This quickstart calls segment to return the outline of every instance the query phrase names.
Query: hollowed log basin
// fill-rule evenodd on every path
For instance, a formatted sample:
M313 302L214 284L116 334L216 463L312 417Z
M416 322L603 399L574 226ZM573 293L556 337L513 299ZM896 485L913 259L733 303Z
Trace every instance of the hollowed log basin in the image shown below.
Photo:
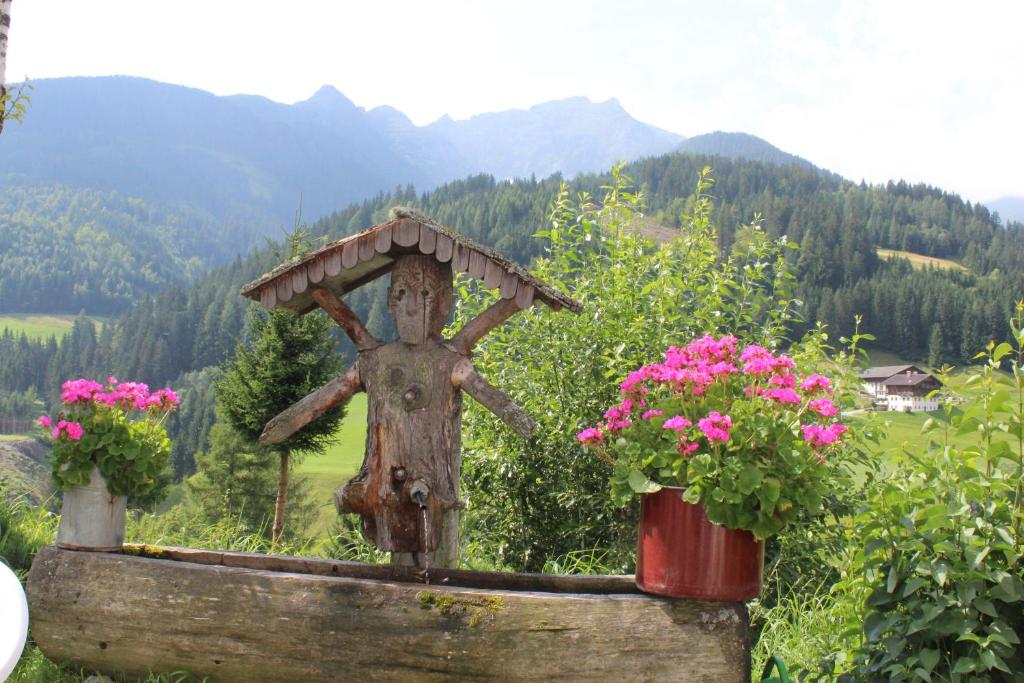
M551 681L555 680L628 681L653 680L735 682L750 681L748 618L744 604L682 600L639 594L630 576L562 576L433 570L428 585L417 569L317 559L149 546L127 546L121 554L65 550L47 545L35 558L27 584L33 638L48 657L90 669L128 677L183 669L219 681L455 681L472 680Z

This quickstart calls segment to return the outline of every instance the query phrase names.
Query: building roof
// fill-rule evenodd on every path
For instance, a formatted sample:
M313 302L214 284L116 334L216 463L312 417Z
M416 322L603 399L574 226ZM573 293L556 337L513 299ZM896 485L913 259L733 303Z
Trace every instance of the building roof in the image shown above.
M284 308L301 315L318 307L312 296L311 285L324 286L340 296L389 272L399 256L406 254L432 255L441 263L450 262L454 272L466 272L480 281L486 288L498 290L503 299L514 299L520 308L529 308L537 299L555 310L566 308L578 313L582 306L576 301L539 280L523 268L493 250L420 216L405 215L361 232L332 242L321 248L286 262L242 288L243 296L259 301L267 308Z
M858 375L862 379L872 381L879 381L887 379L898 374L904 374L909 370L916 373L920 373L921 369L913 365L899 365L897 366L878 366L865 369Z
M884 381L883 385L887 387L906 386L917 386L929 380L938 385L938 380L931 375L926 373L912 373L914 372L896 375Z

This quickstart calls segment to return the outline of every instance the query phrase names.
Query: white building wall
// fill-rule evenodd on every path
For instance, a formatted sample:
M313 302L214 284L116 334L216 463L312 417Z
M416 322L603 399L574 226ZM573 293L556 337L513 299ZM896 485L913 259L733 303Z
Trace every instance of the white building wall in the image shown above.
M933 397L929 398L925 396L902 395L890 394L886 398L889 411L907 411L914 412L938 410L938 401L937 397Z

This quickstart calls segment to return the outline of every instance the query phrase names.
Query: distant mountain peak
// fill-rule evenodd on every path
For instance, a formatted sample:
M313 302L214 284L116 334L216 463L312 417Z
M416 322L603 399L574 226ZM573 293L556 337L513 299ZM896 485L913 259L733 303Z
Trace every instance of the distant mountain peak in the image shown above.
M323 85L307 100L300 104L310 104L320 106L326 106L338 108L355 109L356 105L341 92L331 85Z

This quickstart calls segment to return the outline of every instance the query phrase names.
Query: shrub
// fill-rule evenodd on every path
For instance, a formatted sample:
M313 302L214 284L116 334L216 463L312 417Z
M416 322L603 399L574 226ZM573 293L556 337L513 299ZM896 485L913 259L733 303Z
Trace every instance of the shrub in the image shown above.
M524 311L484 339L474 357L475 366L538 421L534 436L525 441L469 401L464 422L464 481L470 504L465 516L468 541L489 547L497 565L537 571L549 560L583 548L608 548L608 565L628 569L633 559L635 508L618 509L608 494L609 467L584 450L574 435L597 419L616 398L617 385L632 369L659 355L668 345L705 334L733 334L771 349L777 347L797 304L789 295L790 276L784 263L785 242L768 240L756 222L744 229L733 253L719 258L712 221L711 181L707 168L700 178L692 215L670 241L658 244L647 238L642 196L629 190L629 180L617 168L600 206L583 193L574 199L564 185L553 204L550 228L537 234L547 240L547 253L532 269L542 279L562 288L584 304L581 315L555 314L535 308ZM463 320L475 312L462 296L458 314Z
M1013 343L991 344L978 356L985 364L967 380L970 393L958 410L950 393L944 396L942 420L929 419L923 430L929 434L927 449L906 452L906 461L881 482L862 513L855 521L855 534L862 540L864 580L869 592L864 606L863 639L852 677L898 681L967 680L1024 681L1024 588L1022 488L1024 484L1024 376L1021 369L1024 362L1024 305L1019 305L1011 324ZM978 434L977 442L969 447L956 447L952 434ZM1010 374L999 371L1009 363Z

